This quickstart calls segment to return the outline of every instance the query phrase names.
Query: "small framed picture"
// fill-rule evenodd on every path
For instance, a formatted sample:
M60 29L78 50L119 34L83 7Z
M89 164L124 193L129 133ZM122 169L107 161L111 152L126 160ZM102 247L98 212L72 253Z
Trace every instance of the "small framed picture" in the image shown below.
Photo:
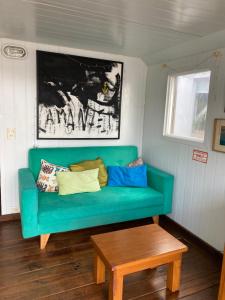
M213 149L214 151L225 152L225 119L215 119L214 124L214 130L213 145Z

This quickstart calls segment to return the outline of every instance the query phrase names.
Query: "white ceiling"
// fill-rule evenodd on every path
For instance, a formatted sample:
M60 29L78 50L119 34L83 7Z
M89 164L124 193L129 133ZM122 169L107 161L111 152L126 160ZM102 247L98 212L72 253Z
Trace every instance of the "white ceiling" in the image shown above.
M0 0L0 36L15 39L74 47L141 57L143 60L148 61L149 57L154 56L172 47L191 41L199 39L215 32L220 31L225 29L225 0L60 0Z

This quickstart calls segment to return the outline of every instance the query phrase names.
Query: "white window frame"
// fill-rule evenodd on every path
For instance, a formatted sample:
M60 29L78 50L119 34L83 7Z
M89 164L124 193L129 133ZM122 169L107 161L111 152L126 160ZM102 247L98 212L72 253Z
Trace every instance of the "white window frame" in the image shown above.
M193 69L188 71L180 72L176 72L169 74L168 75L167 80L166 97L166 101L164 115L163 136L163 137L176 142L181 142L195 146L196 145L205 145L206 141L207 122L209 105L211 90L212 79L213 73L212 69L208 68L204 68L200 69ZM167 129L171 127L172 116L173 110L173 106L175 102L175 98L176 96L173 90L175 87L175 83L172 83L172 81L176 80L176 77L189 74L201 73L204 72L210 72L210 77L209 88L208 97L207 110L205 128L204 140L201 140L197 138L186 137L184 136L179 136L168 134L169 129Z

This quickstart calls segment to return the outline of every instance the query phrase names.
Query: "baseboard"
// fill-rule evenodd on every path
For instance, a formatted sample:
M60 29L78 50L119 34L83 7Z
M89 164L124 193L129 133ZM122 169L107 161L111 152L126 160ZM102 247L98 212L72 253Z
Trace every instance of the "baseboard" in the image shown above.
M178 231L182 233L183 236L190 242L200 247L206 251L210 253L215 257L222 261L223 255L224 254L200 238L184 227L173 220L167 216L160 216L160 224L163 228L163 224L172 227Z
M12 221L16 221L20 220L20 213L16 213L12 214L0 215L0 222Z

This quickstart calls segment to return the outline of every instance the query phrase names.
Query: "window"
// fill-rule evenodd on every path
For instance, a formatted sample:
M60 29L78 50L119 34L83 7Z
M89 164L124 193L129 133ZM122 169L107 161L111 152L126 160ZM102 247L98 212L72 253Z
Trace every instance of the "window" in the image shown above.
M167 90L167 96L165 116L164 127L164 135L167 136L201 142L204 142L207 109L211 71L205 71L203 72L194 73L176 74L168 77Z

